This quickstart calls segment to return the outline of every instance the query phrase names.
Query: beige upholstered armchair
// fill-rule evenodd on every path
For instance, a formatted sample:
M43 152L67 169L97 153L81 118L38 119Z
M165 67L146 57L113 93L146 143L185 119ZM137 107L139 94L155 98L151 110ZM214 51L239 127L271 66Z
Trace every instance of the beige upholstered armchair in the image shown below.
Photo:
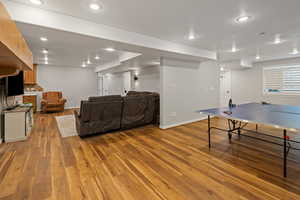
M66 102L66 99L62 98L62 92L45 92L44 94L43 92L43 97L41 101L41 108L42 112L51 112L60 111L64 111L64 106Z

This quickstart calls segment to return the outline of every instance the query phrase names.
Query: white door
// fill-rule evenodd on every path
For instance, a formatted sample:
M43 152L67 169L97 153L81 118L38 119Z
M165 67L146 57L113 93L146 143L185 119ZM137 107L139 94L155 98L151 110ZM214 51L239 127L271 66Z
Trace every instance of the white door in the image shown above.
M102 81L103 87L103 96L105 96L109 95L109 77L105 76L103 76L103 83Z
M221 72L220 77L220 106L223 107L227 107L230 99L231 97L231 72L229 71L225 71L227 72Z
M99 76L101 77L98 77L98 92L97 90L98 96L103 96L103 76Z
M131 89L131 72L125 72L123 75L123 94L126 95L128 91L132 90Z

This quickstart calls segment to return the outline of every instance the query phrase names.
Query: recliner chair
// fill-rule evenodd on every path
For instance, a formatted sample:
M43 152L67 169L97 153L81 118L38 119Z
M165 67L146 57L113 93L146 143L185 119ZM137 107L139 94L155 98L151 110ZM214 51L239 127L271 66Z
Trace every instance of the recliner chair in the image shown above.
M43 93L43 96L41 102L41 108L42 112L51 112L60 111L64 111L64 107L66 102L66 99L62 98L62 92L58 92L52 91L51 92L47 92Z

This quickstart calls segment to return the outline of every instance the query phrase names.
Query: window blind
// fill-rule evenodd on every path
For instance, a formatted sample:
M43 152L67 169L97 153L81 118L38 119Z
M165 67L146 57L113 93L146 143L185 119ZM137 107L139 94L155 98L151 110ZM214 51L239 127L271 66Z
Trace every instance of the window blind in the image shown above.
M269 67L263 68L263 83L264 93L287 93L285 94L294 93L299 93L300 95L300 65L298 66L289 66L273 67Z

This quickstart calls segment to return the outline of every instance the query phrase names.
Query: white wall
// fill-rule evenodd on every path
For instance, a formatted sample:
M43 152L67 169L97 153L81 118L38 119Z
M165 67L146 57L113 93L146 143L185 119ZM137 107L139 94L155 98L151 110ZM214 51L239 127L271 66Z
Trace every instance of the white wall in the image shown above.
M155 92L160 93L160 71L159 66L150 66L152 67L147 67L140 69L142 70L137 71L138 81L135 81L132 79L132 89L136 91L144 91ZM134 76L131 77L133 78Z
M160 92L160 73L159 66L150 66L138 70L136 71L132 71L131 74L131 79L130 83L131 87L129 90L139 91ZM120 95L124 93L125 85L128 85L127 80L129 76L127 76L129 72L122 72L120 73L115 73L103 76L104 80L104 90L106 91L105 95ZM134 80L134 75L137 74L139 80L135 81Z
M161 128L166 128L203 119L204 116L195 112L198 110L216 107L219 107L219 82L220 70L215 61L209 61L201 63L193 63L163 59L160 75L161 91Z
M123 92L124 84L123 77L124 79L123 73L117 73L115 74L111 74L103 76L104 96L105 95L121 95Z
M38 83L42 88L43 86L44 91L62 91L64 96L67 100L66 107L71 108L80 107L80 101L86 99L90 96L93 96L97 94L97 75L94 71L94 69L83 68L77 67L70 67L43 65L38 66L38 71L37 75Z
M235 103L241 103L254 102L267 101L276 104L283 104L296 105L300 106L300 95L280 95L276 94L270 95L263 95L263 75L262 71L263 67L288 65L300 64L300 57L295 59L288 59L273 61L258 63L251 69L239 70L233 70L231 74L232 76L231 82L232 90L232 98Z

